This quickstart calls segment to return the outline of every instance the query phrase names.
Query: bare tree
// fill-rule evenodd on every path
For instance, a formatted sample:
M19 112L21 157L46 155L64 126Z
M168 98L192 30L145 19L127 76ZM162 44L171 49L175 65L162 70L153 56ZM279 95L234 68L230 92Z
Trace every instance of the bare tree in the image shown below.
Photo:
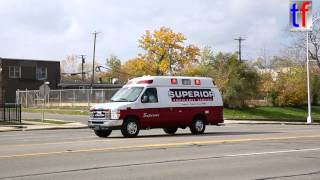
M314 25L313 27L313 31L309 33L309 45L310 49L309 50L309 54L311 58L311 59L316 60L318 66L320 69L320 61L319 57L320 45L320 23L319 21L320 19L315 19Z
M311 32L309 32L309 37L308 35L309 43L309 51L308 53L311 60L315 60L320 69L320 22L319 15L313 17L313 27ZM304 61L306 56L306 33L304 32L293 32L295 33L291 33L293 38L293 42L292 46L289 47L286 53L291 58L289 59L294 59L298 61Z
M70 55L65 58L65 59L61 61L61 72L64 73L76 73L77 71L77 69L79 62L77 62L77 56L75 55Z

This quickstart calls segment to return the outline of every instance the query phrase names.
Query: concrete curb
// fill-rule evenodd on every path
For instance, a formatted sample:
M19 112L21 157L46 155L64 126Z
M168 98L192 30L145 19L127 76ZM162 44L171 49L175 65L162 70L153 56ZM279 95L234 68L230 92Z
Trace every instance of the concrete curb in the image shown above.
M71 124L63 126L64 125L59 126L55 125L42 125L44 124L38 125L16 125L4 126L0 126L0 132L18 131L26 131L43 130L50 130L67 129L84 129L88 128L88 126L83 124L77 123L73 124L75 125L71 125Z
M240 120L228 120L226 119L224 123L225 124L249 124L247 125L253 124L266 125L266 124L283 125L320 125L320 123L313 123L309 124L305 122L295 122L279 121L262 121Z

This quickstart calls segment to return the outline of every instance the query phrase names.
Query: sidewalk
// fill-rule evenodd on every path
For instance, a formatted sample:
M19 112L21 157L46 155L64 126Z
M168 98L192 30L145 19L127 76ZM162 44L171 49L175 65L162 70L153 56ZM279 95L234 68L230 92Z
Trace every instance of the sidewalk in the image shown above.
M1 125L0 128L0 132L15 131L22 131L41 130L48 130L65 129L83 129L88 127L87 124L83 124L78 122L73 122L65 124L55 124L38 122L26 121L22 121L22 123L26 123L28 124L16 125Z

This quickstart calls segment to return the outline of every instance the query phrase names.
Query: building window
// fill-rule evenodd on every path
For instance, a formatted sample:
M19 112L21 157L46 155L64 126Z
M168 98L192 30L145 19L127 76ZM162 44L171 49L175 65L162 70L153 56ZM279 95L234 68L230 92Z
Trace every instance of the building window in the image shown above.
M21 76L21 70L20 66L9 66L9 78L20 78Z
M36 72L37 80L46 80L47 78L47 68L45 67L37 67Z

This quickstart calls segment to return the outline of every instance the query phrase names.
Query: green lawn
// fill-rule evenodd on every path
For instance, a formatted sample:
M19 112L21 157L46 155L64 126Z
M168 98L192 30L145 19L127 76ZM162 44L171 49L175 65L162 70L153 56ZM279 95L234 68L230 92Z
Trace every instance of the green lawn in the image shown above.
M59 114L74 115L89 115L89 110L84 108L79 109L71 108L65 108L61 109L55 108L46 108L44 111L45 113L55 114ZM43 111L41 108L22 108L22 112L29 112L38 113L42 113Z
M28 122L29 121L34 122L38 122L45 123L54 124L58 125L71 123L72 122L60 121L56 120L44 119L44 121L41 120L43 119L28 119L23 121Z
M243 119L268 120L278 120L299 121L306 121L307 113L307 107L300 107L302 108L294 107L258 107L254 108L232 109L224 108L224 118L229 119ZM320 106L314 106L316 107L312 107L312 118L316 121L320 122Z

